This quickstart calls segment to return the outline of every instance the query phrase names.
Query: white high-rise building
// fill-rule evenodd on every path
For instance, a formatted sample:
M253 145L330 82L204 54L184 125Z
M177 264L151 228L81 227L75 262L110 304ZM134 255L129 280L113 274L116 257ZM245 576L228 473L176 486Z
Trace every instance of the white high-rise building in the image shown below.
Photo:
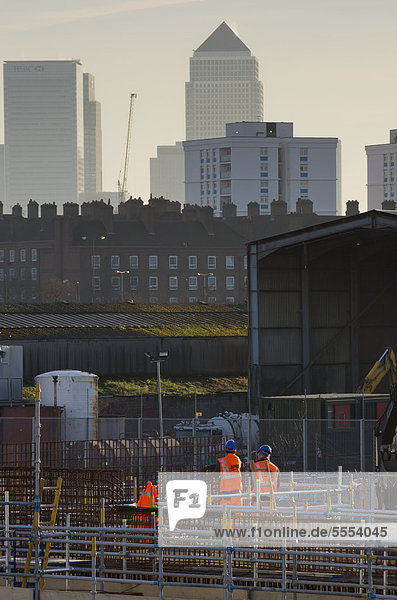
M85 183L85 142L87 145L89 164L101 172L101 160L97 150L100 139L94 139L88 132L98 130L98 107L92 98L92 88L88 85L85 104L82 66L79 60L51 61L6 61L4 65L4 121L5 143L5 193L7 210L19 202L24 208L31 197L39 203L54 202L60 207L65 202L84 200L85 184L91 188L98 186L98 178L91 170ZM86 107L88 135L84 131L84 105Z
M258 75L259 71L258 62L249 49L230 28L224 21L195 51L190 60L190 81L186 83L186 140L225 136L226 123L243 120L252 121L263 121L263 88ZM184 202L184 155L180 141L174 146L157 146L157 157L151 159L150 170L150 190L153 196L163 196L173 200Z
M0 200L3 204L4 206L5 195L5 191L4 170L4 144L0 144Z
M210 205L214 210L215 215L221 215L223 204L230 203L237 205L237 215L247 215L247 206L250 201L260 204L260 214L269 214L271 200L284 200L288 206L288 212L294 212L297 198L309 198L313 203L313 211L321 215L330 215L341 214L340 141L336 138L293 137L293 123L256 123L241 122L226 124L226 137L187 141L183 143L185 154L185 200L187 204Z
M101 106L99 102L95 100L95 77L88 73L83 73L84 121L84 154L85 198L89 201L92 195L102 192L102 142L101 119Z
M185 201L184 168L184 152L182 142L176 142L176 145L162 146L157 146L157 157L150 158L150 192L154 197L158 197L162 196L173 201L178 201L183 205Z
M383 201L397 201L397 128L390 131L388 144L369 145L365 147L367 158L367 210L377 209L381 209Z
M186 83L186 140L220 137L225 135L225 123L240 121L263 121L263 89L259 76L258 60L251 55L251 51L230 28L224 21L194 52L190 60L190 81Z

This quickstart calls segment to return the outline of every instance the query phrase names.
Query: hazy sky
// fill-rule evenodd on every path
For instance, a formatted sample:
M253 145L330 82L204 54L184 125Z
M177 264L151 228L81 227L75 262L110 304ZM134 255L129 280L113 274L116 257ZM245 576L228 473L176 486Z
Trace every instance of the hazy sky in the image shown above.
M125 143L130 92L138 93L135 109L128 186L133 195L147 199L149 192L149 157L156 155L156 145L172 144L184 138L184 85L188 78L189 56L224 19L232 27L258 59L265 92L265 121L293 121L295 136L338 136L342 141L342 200L359 199L362 211L366 205L366 171L365 144L387 143L389 129L397 127L396 103L397 93L395 31L397 16L397 0L243 0L69 0L65 3L58 0L0 0L0 55L3 60L66 59L79 58L85 70L96 77L96 97L102 104L104 190L115 190ZM0 123L0 141L3 141L3 116ZM0 109L3 115L2 95Z

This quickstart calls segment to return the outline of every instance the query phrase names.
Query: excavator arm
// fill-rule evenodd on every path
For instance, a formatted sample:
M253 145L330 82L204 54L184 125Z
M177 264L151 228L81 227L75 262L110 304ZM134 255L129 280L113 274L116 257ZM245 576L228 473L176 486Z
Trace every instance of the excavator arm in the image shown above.
M383 378L387 375L389 380L390 392L390 400L384 412L378 420L375 427L376 447L376 471L397 471L396 448L397 406L397 361L395 353L391 347L387 347L363 380L358 388L357 392L363 394L368 394L373 393Z
M397 385L395 384L391 389L389 402L384 412L377 422L375 427L376 445L376 471L397 471L396 435L397 419Z
M390 388L397 382L397 363L396 356L393 349L391 347L387 347L363 380L358 388L357 393L368 394L373 393L386 374L388 375Z

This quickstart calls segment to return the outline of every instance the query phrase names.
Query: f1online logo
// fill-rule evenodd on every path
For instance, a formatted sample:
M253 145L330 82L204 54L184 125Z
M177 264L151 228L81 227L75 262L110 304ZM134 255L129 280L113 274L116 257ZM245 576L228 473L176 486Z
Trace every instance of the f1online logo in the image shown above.
M207 491L207 482L200 480L173 480L166 483L166 493L170 532L175 530L177 522L183 519L199 519L206 513Z

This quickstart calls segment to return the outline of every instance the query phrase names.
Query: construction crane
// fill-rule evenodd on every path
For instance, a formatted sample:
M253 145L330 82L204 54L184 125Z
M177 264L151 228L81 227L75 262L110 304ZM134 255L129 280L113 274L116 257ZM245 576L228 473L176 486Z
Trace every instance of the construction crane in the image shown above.
M130 96L129 115L128 120L127 135L124 153L123 158L123 162L122 167L120 171L118 182L118 186L119 202L124 202L125 200L128 172L130 150L130 146L132 126L132 121L134 108L134 104L137 94L135 93L131 93Z

